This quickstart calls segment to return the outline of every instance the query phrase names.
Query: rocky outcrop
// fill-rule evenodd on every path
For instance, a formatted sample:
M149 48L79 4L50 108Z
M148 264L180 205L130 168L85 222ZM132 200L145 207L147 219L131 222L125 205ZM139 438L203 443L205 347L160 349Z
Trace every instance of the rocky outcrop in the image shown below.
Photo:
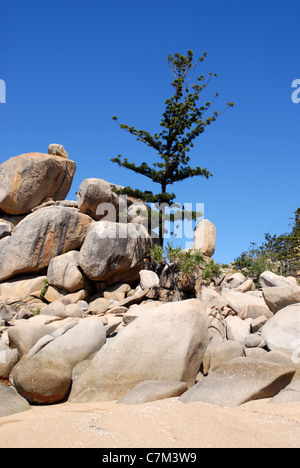
M1 182L0 191L0 211L12 215L28 214L35 207L48 198L55 200L64 200L70 189L76 169L76 164L72 161L56 156L39 153L30 153L14 157L5 162L0 165L0 178Z
M74 165L61 145L51 144L48 155L34 154L22 155L0 166L3 183L0 188L0 332L0 377L15 388L8 391L0 386L0 416L29 408L23 397L32 404L49 404L67 400L79 402L117 400L121 404L134 404L182 395L181 402L203 401L218 405L235 406L256 398L272 398L284 401L297 401L300 370L299 287L296 280L265 272L258 278L248 278L247 273L222 268L220 273L211 258L215 250L215 228L210 221L204 220L196 227L194 248L202 252L205 262L199 264L188 274L174 262L165 261L156 266L146 258L152 242L148 229L148 207L138 200L129 199L127 203L115 193L116 186L100 179L85 179L80 187L77 202L64 199L73 176ZM111 208L116 216L108 220L104 217Z

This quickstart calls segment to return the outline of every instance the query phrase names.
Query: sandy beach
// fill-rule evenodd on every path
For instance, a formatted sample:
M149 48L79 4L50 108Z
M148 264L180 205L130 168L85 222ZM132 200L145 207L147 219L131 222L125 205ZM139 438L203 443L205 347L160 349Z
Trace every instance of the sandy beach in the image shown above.
M267 400L253 401L236 408L224 408L200 402L184 404L174 398L157 402L131 406L127 405L118 405L114 402L89 403L83 404L64 403L51 406L35 406L26 412L0 418L0 448L300 448L300 403L288 403L277 405L269 404Z

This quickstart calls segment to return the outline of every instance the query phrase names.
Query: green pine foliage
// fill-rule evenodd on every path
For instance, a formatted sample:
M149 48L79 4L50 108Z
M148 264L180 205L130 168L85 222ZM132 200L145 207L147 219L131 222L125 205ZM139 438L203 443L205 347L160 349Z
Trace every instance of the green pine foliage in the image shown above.
M175 265L177 272L187 276L196 271L202 271L202 280L209 280L215 277L219 277L221 274L221 266L212 260L207 262L204 256L200 251L194 250L184 250L180 247L174 247L172 243L168 243L165 249L161 246L157 244L152 245L149 251L149 259L157 265L161 264L168 265Z
M250 276L257 277L262 273L267 270L287 276L292 275L296 276L300 270L300 207L295 212L291 227L291 231L287 233L278 236L276 235L265 234L265 240L261 246L252 243L249 249L241 254L235 261L236 268L246 270Z
M160 244L163 245L164 204L170 207L175 200L176 194L168 192L168 187L176 183L194 177L201 176L209 179L212 175L207 168L191 167L189 153L194 146L194 141L204 132L207 127L217 120L226 110L234 105L231 101L221 113L213 109L214 103L219 94L217 92L211 102L200 103L200 97L216 74L210 73L207 78L203 75L195 77L196 70L199 64L204 61L207 54L206 51L200 59L195 61L193 52L189 50L185 56L178 53L174 55L169 54L167 61L173 77L172 85L173 95L165 101L165 107L160 124L161 131L153 134L119 122L118 117L112 117L119 125L121 129L135 136L137 140L142 142L156 151L159 157L158 161L149 165L145 161L139 166L120 155L111 161L127 169L144 176L160 186L160 191L156 194L150 191L144 191L127 187L118 193L141 199L148 203L154 203L161 214L159 234ZM197 213L193 213L193 219L197 220Z

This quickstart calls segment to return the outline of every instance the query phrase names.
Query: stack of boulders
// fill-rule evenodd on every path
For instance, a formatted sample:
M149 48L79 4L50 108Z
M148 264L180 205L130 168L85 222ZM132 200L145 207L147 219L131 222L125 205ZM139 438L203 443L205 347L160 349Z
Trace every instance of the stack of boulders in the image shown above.
M67 400L77 402L115 400L122 404L135 404L170 397L180 397L181 402L202 401L224 406L236 406L253 399L271 398L271 402L300 401L300 287L294 278L286 278L267 271L260 276L258 285L240 272L223 269L220 277L202 281L201 268L188 277L167 266L161 270L152 271L146 259L152 241L148 226L147 206L139 200L131 199L125 210L123 198L114 191L119 187L100 179L85 179L79 188L76 201L65 200L73 180L75 165L61 145L49 145L48 154L32 153L15 157L0 165L0 381L0 417L16 412L28 410L32 404L50 404ZM211 221L203 220L196 226L194 248L210 259L215 252L216 230Z

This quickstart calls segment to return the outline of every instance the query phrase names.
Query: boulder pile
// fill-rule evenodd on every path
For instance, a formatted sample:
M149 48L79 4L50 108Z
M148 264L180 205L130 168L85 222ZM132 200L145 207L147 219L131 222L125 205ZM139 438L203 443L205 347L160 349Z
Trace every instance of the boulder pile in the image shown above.
M300 287L295 278L286 278L267 271L260 276L258 283L234 270L224 269L218 277L203 278L201 267L190 275L179 274L169 263L160 269L153 269L146 257L153 242L147 223L147 207L140 200L130 199L128 208L114 190L121 188L101 179L85 179L78 190L77 201L65 200L73 180L75 164L61 145L51 144L47 154L31 153L11 158L0 166L0 417L30 409L33 404L51 404L63 401L82 402L111 400L123 404L134 404L178 396L183 403L201 401L223 406L237 406L254 399L269 398L271 402L300 401ZM211 221L203 220L195 229L194 250L202 252L209 260L215 252L216 230Z

